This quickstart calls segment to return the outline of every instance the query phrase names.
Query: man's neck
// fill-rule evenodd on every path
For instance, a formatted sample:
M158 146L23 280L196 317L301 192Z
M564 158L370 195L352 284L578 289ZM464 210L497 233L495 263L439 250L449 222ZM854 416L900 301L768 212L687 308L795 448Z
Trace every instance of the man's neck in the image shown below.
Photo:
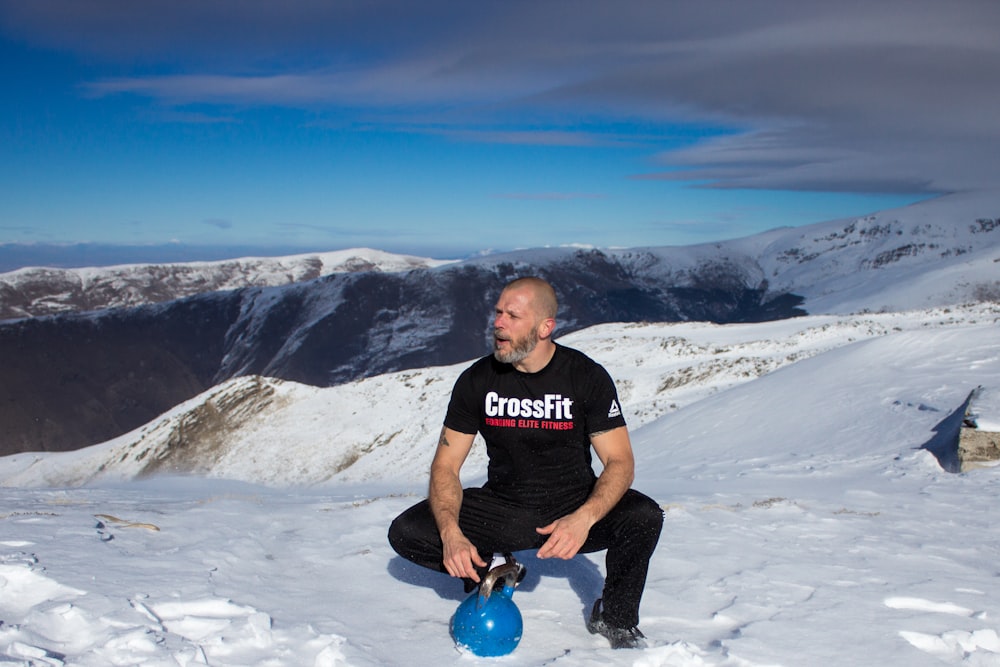
M556 348L556 344L551 339L539 340L539 342L529 356L519 362L513 364L514 368L520 372L525 373L535 373L546 367L554 355Z

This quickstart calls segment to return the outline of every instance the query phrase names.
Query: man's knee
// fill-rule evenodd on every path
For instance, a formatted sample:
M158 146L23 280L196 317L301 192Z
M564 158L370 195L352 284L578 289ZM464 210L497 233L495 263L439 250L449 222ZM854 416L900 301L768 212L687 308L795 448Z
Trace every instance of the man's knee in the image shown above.
M440 542L435 523L427 502L423 501L409 508L394 519L389 526L387 533L388 542L397 554L408 560L422 564L436 561L440 559Z
M394 519L391 523L388 530L387 536L389 544L397 554L403 555L403 546L405 543L405 536L406 532L402 524L404 523L403 514Z
M629 520L633 526L633 530L642 531L655 540L660 536L664 519L664 513L658 503L651 498L637 491L630 490L631 502L629 509Z

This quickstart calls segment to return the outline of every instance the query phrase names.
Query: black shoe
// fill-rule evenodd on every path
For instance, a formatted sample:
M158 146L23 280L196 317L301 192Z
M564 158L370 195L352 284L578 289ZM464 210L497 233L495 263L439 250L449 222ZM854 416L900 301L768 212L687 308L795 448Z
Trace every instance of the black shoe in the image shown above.
M587 623L587 629L592 634L600 634L609 640L612 649L633 648L642 648L646 647L645 637L637 627L625 628L618 628L610 626L605 622L602 612L602 599L598 599L595 603L590 617Z
M500 567L513 564L518 568L515 584L516 587L524 578L526 574L526 567L515 559L512 553L506 551L503 555L506 562L502 565L495 566ZM470 593L478 587L491 569L496 569L484 567L485 568L476 568L480 578L480 584L469 578L463 578L463 585L465 593ZM506 579L497 579L493 588L494 591L502 589Z

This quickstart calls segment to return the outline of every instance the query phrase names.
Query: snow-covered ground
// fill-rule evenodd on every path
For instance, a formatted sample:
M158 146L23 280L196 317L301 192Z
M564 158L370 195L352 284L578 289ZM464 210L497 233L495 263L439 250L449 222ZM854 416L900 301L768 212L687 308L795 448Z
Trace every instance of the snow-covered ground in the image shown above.
M120 481L125 469L81 487L41 487L65 470L78 471L90 452L48 457L20 454L0 461L0 563L0 657L20 665L544 665L731 666L1000 664L1000 535L993 524L1000 497L1000 467L948 474L923 446L940 441L942 431L973 389L983 386L980 416L995 424L1000 373L1000 307L988 306L857 316L826 316L754 325L605 325L562 338L604 363L619 381L638 461L636 487L660 501L666 513L663 537L651 565L640 626L652 644L642 651L614 651L584 629L584 616L602 587L603 555L579 556L569 562L540 561L523 552L529 574L514 596L525 619L523 640L512 656L485 660L457 651L448 635L448 620L463 597L459 582L403 562L388 547L384 534L392 518L423 495L424 471L456 367L382 378L382 390L354 388L353 404L333 388L315 393L306 412L273 413L283 421L282 441L257 428L257 447L294 452L290 458L274 456L199 476ZM415 428L376 425L395 435L368 449L350 450L357 431L337 425L345 404L363 413L374 401ZM346 450L359 455L357 463L332 476L329 461L342 461ZM483 477L482 457L473 459L466 481L475 484ZM295 474L281 474L293 459Z

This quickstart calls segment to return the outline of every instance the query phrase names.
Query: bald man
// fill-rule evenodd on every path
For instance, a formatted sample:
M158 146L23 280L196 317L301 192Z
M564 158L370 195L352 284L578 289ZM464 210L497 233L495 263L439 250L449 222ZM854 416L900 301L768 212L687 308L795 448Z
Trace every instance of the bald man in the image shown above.
M428 498L402 513L389 528L389 541L398 554L415 563L463 579L469 591L484 578L495 555L537 548L537 558L572 559L576 554L607 550L603 597L596 599L586 626L591 633L604 635L615 649L644 647L638 612L650 560L661 532L663 515L657 502L630 488L634 478L633 452L615 386L606 370L583 353L554 342L558 301L553 287L541 278L529 277L515 280L504 288L495 305L493 352L466 369L455 383L431 468ZM481 488L462 489L459 474L478 432L485 438L489 461L487 483ZM603 465L600 476L593 472L591 448Z

